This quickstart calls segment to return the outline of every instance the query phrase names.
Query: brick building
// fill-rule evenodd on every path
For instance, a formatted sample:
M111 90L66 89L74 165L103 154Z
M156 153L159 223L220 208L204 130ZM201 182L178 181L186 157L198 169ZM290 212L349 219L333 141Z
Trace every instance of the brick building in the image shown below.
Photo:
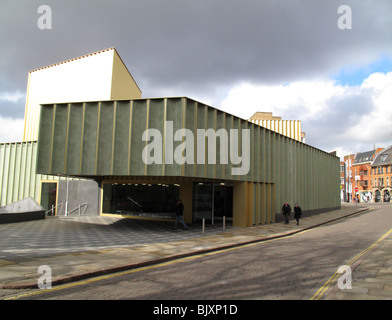
M375 159L376 155L384 149L382 148L376 148L378 149L358 153L349 155L344 157L345 162L347 170L346 177L346 200L349 202L353 202L357 201L366 203L367 202L375 202L375 194L372 185L373 180L372 177L372 163Z
M346 202L350 202L352 201L353 187L353 181L352 166L354 161L355 155L356 154L352 154L344 156L344 161L346 170L345 173L345 200Z
M371 182L371 186L373 193L375 202L390 202L392 190L392 145L387 148L383 149L379 152L376 155L373 162L371 164L371 175L372 173Z
M341 201L344 202L345 202L347 198L346 193L346 172L346 163L343 161L341 161L340 164L340 187Z

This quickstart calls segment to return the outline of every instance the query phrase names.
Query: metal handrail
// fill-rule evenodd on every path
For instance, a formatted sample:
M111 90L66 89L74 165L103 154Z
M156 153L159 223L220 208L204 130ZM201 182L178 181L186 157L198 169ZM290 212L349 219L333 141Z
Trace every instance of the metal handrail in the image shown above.
M73 212L77 210L79 210L79 216L80 216L85 214L87 210L88 204L86 201L85 203L79 204L77 207L70 211L68 211L67 216L68 216ZM83 212L83 214L81 214L81 207L84 206L85 206L85 208Z
M61 212L63 205L63 203L60 203L55 206L52 205L52 208L49 210L45 212L45 216L47 217L49 212L52 212L51 217L52 217L56 216L54 214L54 209L55 209L60 206L61 206L61 207L57 215L59 215L60 211Z

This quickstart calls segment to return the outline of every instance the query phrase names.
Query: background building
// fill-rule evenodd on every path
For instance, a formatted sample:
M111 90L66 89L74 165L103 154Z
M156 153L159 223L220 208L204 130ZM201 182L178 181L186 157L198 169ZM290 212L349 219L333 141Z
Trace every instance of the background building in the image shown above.
M282 120L281 117L273 116L272 112L256 112L250 119L250 121L263 127L286 136L301 142L305 143L305 134L301 128L301 120Z
M355 155L356 154L352 154L344 156L344 160L346 168L346 175L345 179L346 183L345 182L346 190L346 197L345 201L350 202L351 202L353 198L354 186L353 188L354 183L354 179L352 167L354 161Z
M346 164L344 161L341 161L340 164L340 197L342 202L345 202L347 198L346 194L347 190L346 183L346 177L347 173Z
M372 194L371 179L371 164L375 156L378 151L382 150L382 148L378 148L380 149L357 153L354 158L351 169L353 174L352 178L352 183L354 191L353 194L353 198L357 199L361 202L371 202L373 193ZM355 188L358 188L358 191L355 191Z
M346 201L353 202L357 199L361 202L390 202L391 193L392 159L391 150L391 146L387 148L376 148L370 151L361 152L343 157L347 169L345 183L346 181Z
M390 202L391 195L392 191L392 145L387 148L383 149L376 154L374 160L371 164L372 180L372 188L375 202Z

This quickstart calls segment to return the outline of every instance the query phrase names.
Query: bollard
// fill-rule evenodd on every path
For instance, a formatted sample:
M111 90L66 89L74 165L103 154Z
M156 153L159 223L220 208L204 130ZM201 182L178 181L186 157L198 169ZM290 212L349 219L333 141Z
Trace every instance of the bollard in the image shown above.
M225 216L223 216L223 231L225 231Z
M205 218L203 218L202 223L202 234L204 237L205 233Z

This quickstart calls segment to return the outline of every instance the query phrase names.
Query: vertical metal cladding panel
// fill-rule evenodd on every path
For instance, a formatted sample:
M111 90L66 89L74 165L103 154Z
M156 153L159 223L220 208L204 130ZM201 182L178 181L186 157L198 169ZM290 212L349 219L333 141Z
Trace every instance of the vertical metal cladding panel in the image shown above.
M55 172L57 174L64 174L65 172L64 168L65 166L66 144L66 140L63 138L67 137L68 111L68 104L59 104L55 106L55 110L54 127L53 131L52 140L53 149L51 163L51 172Z
M235 157L243 157L246 155L242 155L242 129L247 129L246 124L247 123L243 120L238 118L234 118L233 121L233 129L238 131L238 144L230 142L230 147L234 148L233 153L231 149L230 151ZM231 171L231 179L235 180L246 181L248 177L248 175L233 175ZM239 163L241 164L231 164L232 168L237 168L241 166L243 164Z
M256 156L257 156L257 151L255 150L255 146L257 142L255 140L256 136L255 135L255 127L253 123L247 121L246 125L249 130L250 134L250 144L249 157L250 155L249 163L249 167L248 180L253 181L258 181L255 172L255 164L258 160ZM243 157L242 161L244 162L244 154Z
M188 141L188 138L186 142L192 144L195 151L197 146L196 133L197 125L196 121L197 117L197 102L186 98L185 104L186 102L185 109L185 128L190 130L193 134L193 141ZM196 152L193 152L193 163L185 163L183 166L183 176L194 177L196 173L195 171L196 169L195 165L196 161ZM192 152L192 150L187 150L187 152Z
M241 150L240 137L240 133L238 136L238 146L237 146L233 143L230 142L230 147L235 147L238 150L233 150L230 148L230 152L229 161L231 169L236 167L238 165L235 165L232 163L231 154L236 155L238 155L239 150ZM232 126L230 129L236 130L236 131L240 132L241 128L241 126L240 119L233 117L232 122ZM236 175L233 176L232 174L232 170L230 170L230 172L229 179L238 180L239 180L240 176Z
M227 156L228 163L225 165L224 166L224 178L227 179L232 179L232 166L230 156L230 143L228 143ZM228 134L228 138L230 139L230 129L232 129L233 128L234 118L232 115L228 114L224 114L225 124L225 128Z
M240 124L241 122L241 127L239 133L239 148L238 153L241 157L241 163L236 167L242 167L241 171L244 173L239 175L239 179L245 181L254 181L252 173L252 162L253 150L251 150L252 140L251 142L252 136L252 131L250 127L250 122L246 120L241 119ZM243 147L243 143L247 141L244 138L245 130L249 130L250 140L248 145L244 146ZM246 152L243 155L243 149ZM250 170L246 173L246 169ZM244 163L247 162L248 164Z
M177 147L182 144L182 140L180 141L174 141L174 136L178 130L182 130L185 123L184 114L184 104L183 98L171 98L166 100L166 121L172 123L172 132L169 127L165 129L165 134L163 140L168 142L173 148L167 148L165 143L165 176L182 176L182 165L177 163L174 156ZM179 148L176 152L180 152L181 148Z
M128 175L129 148L129 135L130 127L131 105L131 101L116 101L115 110L115 120L114 139L112 157L112 163L111 174L119 176L124 175Z
M74 104L70 104L69 107L68 126L67 130L68 134L67 142L66 146L65 173L75 175L79 174L80 165L81 157L81 136L83 124L83 104L79 103Z
M275 152L273 155L273 161L275 164L274 180L273 180L276 185L280 186L282 185L281 180L282 182L282 172L281 165L282 167L281 147L281 135L277 134L275 136ZM280 204L283 200L280 192L277 193L276 201Z
M41 106L39 131L38 140L38 153L39 155L37 165L37 172L43 172L50 173L51 168L52 148L51 150L52 144L53 127L54 117L54 105L47 105Z
M10 144L9 151L9 162L8 177L7 181L8 181L7 203L12 203L13 195L13 189L15 174L15 156L16 148L15 144Z
M145 175L145 165L142 159L142 155L144 148L148 143L148 141L142 141L142 137L143 133L147 128L147 118L148 100L134 100L132 110L131 137L130 148L131 152L130 159L130 175Z
M84 119L81 136L82 145L81 148L81 159L79 164L80 166L80 173L84 175L94 175L95 173L97 145L98 126L99 112L99 102L89 102L84 104L83 103L84 113Z
M215 164L209 159L211 158L208 150L208 146L209 142L206 141L206 177L209 178L215 178L215 172L216 164L220 160L216 158L216 151L215 154ZM208 107L206 109L206 123L205 130L211 129L215 131L216 131L216 110L212 108Z
M145 169L145 174L152 176L162 176L163 166L162 162L163 160L163 149L165 145L164 139L165 127L165 99L150 99L148 105L148 112L147 125L146 130L156 130L157 136L162 138L162 141L158 144L160 144L161 149L155 149L151 156L156 157L157 161L151 164L146 164ZM147 143L156 142L152 140L157 138L155 136ZM140 160L142 162L142 154L139 154ZM138 155L135 156L138 157Z
M224 142L220 140L222 139L217 138L216 143L216 163L214 176L220 178L224 179L226 175L225 174L225 169L226 167L229 163L230 156L229 155L230 148L229 147L229 140L227 140L227 143L222 143ZM222 112L218 110L216 110L216 126L217 130L223 129L227 136L228 138L230 131L226 129L225 121L225 113ZM227 162L226 164L221 162L226 155Z
M266 140L265 136L266 134L266 130L262 127L260 127L260 141L259 141L261 152L260 150L259 171L260 169L259 176L259 181L263 182L267 181L265 179L266 175L265 170L266 172L266 161L267 155L266 148L266 144L265 140Z
M112 166L113 139L114 135L114 122L115 102L111 101L104 101L100 103L99 108L98 134L97 145L98 145L96 154L95 175L110 175Z
M197 103L196 122L196 132L194 132L194 134L196 138L195 148L197 148L197 129L201 129L205 130L206 126L206 112L207 106L203 105L204 104ZM196 165L196 176L199 177L204 177L206 176L207 157L207 143L205 146L205 156L203 161L200 161L200 154L198 158L197 153L198 152L195 152L196 162L195 167Z
M270 157L270 181L275 183L276 179L276 136L277 135L275 132L271 132L271 136L270 141L271 141L270 146L270 151L269 149Z
M0 144L0 206L1 206L29 197L35 198L38 202L38 192L37 185L39 185L39 177L35 173L35 157L37 141L31 142L9 143ZM34 161L28 161L28 159L32 159Z
M260 181L260 166L261 154L260 127L255 125L254 128L254 135L255 143L254 141L255 154L255 158L254 167L253 165L254 171L255 181ZM260 189L261 188L257 189L260 190Z

